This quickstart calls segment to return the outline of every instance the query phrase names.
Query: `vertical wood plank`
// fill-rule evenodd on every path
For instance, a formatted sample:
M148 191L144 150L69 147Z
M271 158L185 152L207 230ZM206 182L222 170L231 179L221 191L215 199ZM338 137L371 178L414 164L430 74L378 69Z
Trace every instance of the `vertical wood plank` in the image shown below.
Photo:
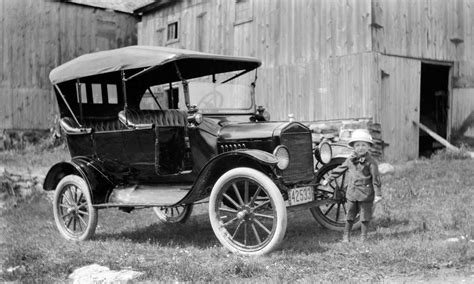
M453 95L452 116L452 126L453 130L458 130L466 119L473 113L474 109L474 88L465 88L461 89L455 88L454 87L452 97ZM474 136L474 128L470 127L465 134L467 136Z
M313 30L311 34L309 36L311 39L311 43L312 49L310 49L311 54L310 59L311 60L318 60L320 57L321 43L320 45L321 33L320 16L322 4L322 1L311 1L312 5L312 11L311 9L312 14L311 19L312 19L311 24L313 26Z
M12 117L13 114L12 109L12 88L9 86L1 86L0 84L0 92L2 95L0 96L2 103L0 103L0 129L9 129L13 128Z
M0 87L6 81L5 78L4 61L5 45L4 47L5 38L4 34L5 24L5 19L6 17L4 9L5 3L7 1L0 1Z
M132 16L121 13L113 13L98 9L56 1L34 0L17 0L15 1L0 1L0 87L2 94L0 98L0 109L2 121L0 128L23 129L44 129L49 127L53 116L57 111L56 103L49 80L49 73L53 68L78 55L96 50L97 42L93 42L97 35L96 18L107 17L118 24L119 30L134 28L136 21ZM110 38L106 47L115 47L118 39Z

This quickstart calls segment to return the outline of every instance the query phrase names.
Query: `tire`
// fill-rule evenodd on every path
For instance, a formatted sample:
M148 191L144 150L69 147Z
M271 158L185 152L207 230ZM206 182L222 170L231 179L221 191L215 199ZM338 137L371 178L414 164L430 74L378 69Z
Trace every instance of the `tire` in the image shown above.
M83 178L75 175L69 175L62 178L55 190L53 209L56 226L63 237L69 240L76 241L83 241L92 237L97 226L98 216L97 209L93 207L90 191L89 187Z
M160 222L166 224L170 224L185 223L189 218L192 212L193 208L192 203L187 205L181 205L174 207L153 207L153 209Z
M209 208L209 216L214 233L222 245L234 253L245 255L265 255L277 248L281 243L285 235L287 224L287 212L285 203L279 189L271 179L261 172L251 168L240 167L230 170L220 177L215 184L210 195ZM230 202L233 206L227 206Z
M340 201L335 201L333 198L335 190L343 190L345 193L346 187L346 175L345 173L329 184L330 191L325 191L317 190L316 194L320 199L324 199L328 201L327 203L316 207L310 208L312 215L319 224L328 229L336 231L343 231L345 226L347 207L347 201L344 196ZM323 178L326 179L334 169L343 163L345 159L335 159L329 163L320 168L317 173L317 183L320 183ZM353 229L357 229L361 226L359 216L358 214L354 222Z

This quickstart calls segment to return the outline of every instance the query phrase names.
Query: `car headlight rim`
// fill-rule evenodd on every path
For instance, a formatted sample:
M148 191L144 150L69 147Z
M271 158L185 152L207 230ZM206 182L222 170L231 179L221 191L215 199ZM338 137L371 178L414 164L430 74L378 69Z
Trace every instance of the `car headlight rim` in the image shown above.
M324 164L326 164L330 162L332 158L332 148L329 142L322 142L318 147L316 153L317 153L317 157L320 162Z
M192 124L197 125L201 124L203 120L203 117L202 113L198 112L191 113L193 114L188 115L187 119L188 123Z
M283 145L280 145L276 147L273 152L274 156L278 159L277 167L281 170L284 170L288 168L290 161L290 156L289 151L287 147Z

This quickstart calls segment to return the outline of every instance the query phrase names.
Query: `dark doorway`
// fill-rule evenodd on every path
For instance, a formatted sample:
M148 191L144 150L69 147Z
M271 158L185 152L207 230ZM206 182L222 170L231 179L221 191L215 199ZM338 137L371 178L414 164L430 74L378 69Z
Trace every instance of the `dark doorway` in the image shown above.
M422 63L421 67L420 102L420 122L445 139L447 138L447 126L449 102L449 74L450 66ZM440 143L435 140L424 131L420 130L419 145L419 156L429 157L437 150L443 147Z

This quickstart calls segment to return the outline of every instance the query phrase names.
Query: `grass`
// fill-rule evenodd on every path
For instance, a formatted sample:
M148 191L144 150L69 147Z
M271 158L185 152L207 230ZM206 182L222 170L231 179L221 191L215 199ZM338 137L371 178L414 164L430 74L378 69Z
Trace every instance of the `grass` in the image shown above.
M260 282L329 281L378 281L411 277L423 279L442 279L451 275L470 277L473 272L474 254L471 240L474 234L474 214L472 209L474 190L474 161L439 152L433 159L412 162L405 165L397 165L395 174L382 177L384 199L376 210L369 243L363 244L356 242L345 244L339 243L342 234L324 229L315 222L308 210L290 213L287 232L282 248L267 256L256 258L234 255L223 249L213 234L207 215L207 204L198 205L188 223L172 226L160 224L151 209L133 211L129 214L113 209L99 211L99 222L96 234L92 240L79 243L69 242L61 238L55 227L50 200L42 193L0 214L2 237L3 265L0 280L41 281L64 281L74 269L89 264L96 263L115 269L126 268L144 272L143 281L183 281L202 282L227 280ZM51 166L53 160L67 159L63 148L46 154L27 152L16 154L16 158L6 160L7 168L11 166L20 167L24 163L34 167ZM6 271L10 267L22 267L12 272ZM460 238L455 242L446 242L451 237ZM1 160L14 153L2 153Z

